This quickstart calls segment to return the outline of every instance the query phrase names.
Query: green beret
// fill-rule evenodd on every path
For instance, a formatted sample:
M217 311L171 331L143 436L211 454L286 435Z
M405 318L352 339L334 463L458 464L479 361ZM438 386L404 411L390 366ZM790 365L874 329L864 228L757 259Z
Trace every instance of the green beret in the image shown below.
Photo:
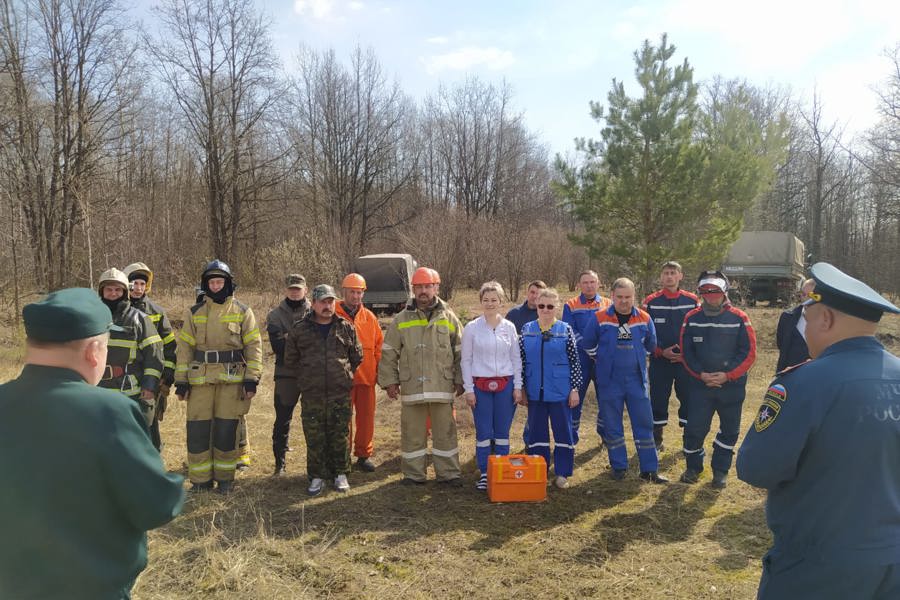
M42 342L57 342L61 343L90 337L113 330L122 330L112 324L112 315L109 308L103 303L95 291L87 288L67 288L50 293L43 299L25 306L22 312L26 334L29 339Z

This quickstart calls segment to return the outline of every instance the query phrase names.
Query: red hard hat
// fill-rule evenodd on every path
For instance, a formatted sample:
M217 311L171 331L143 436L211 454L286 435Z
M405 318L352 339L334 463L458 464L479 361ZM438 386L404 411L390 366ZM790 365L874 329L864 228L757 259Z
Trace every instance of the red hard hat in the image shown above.
M439 275L436 270L426 267L419 267L414 273L412 279L412 284L415 285L440 284L440 279Z
M367 288L365 278L357 273L350 273L345 276L340 287L348 289L357 289L366 290Z

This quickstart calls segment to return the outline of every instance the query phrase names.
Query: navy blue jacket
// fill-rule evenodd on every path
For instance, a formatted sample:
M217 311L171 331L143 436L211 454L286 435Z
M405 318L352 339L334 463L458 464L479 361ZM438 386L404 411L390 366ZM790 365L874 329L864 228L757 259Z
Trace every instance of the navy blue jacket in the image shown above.
M809 357L809 352L805 339L797 328L798 323L802 314L802 306L798 306L790 310L784 311L780 316L777 327L776 336L776 344L779 350L779 355L777 364L776 373L780 372L789 367L805 362Z
M755 361L756 355L756 337L748 316L742 311L726 303L720 315L712 316L706 314L702 307L695 309L687 314L682 327L681 344L683 359L686 371L699 380L701 372L725 372L728 380L726 386L734 384L742 385L746 383L747 372Z
M682 324L687 313L700 305L699 299L695 294L680 289L674 294L662 289L647 296L643 303L643 308L650 316L655 328L657 340L657 348L653 356L662 357L661 350L680 343L680 336Z
M514 324L516 329L517 333L521 333L526 323L537 320L538 317L536 308L532 309L528 308L527 301L524 303L514 307L509 310L506 315L505 318Z
M873 336L846 339L830 346L817 359L778 375L770 386L753 425L745 437L737 458L737 476L751 485L769 490L766 509L768 524L774 535L773 553L787 553L820 561L838 561L847 565L881 565L900 564L900 359L886 351Z

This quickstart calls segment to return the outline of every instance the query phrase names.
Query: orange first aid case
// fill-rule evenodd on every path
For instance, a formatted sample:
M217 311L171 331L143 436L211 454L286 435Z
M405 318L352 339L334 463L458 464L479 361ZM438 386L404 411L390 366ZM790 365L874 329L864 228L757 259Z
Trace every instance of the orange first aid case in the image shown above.
M488 496L491 502L534 502L546 499L547 467L543 456L518 454L504 456L492 455L488 456Z

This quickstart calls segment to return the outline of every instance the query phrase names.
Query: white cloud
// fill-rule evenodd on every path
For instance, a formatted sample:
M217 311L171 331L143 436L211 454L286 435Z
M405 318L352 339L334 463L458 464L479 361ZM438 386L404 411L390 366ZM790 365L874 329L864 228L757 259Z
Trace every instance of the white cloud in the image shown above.
M331 16L334 8L334 0L294 0L293 9L295 14L302 16L310 16L315 19L325 19Z
M362 10L365 6L364 2L354 0L354 1L349 2L348 6L352 10L357 11Z
M430 44L440 45L444 45L449 42L449 38L445 36L435 36L426 39L426 42Z
M446 70L464 71L477 67L482 67L492 70L502 70L512 65L516 61L512 52L494 47L483 47L467 46L451 52L420 59L425 65L427 71L431 74Z

